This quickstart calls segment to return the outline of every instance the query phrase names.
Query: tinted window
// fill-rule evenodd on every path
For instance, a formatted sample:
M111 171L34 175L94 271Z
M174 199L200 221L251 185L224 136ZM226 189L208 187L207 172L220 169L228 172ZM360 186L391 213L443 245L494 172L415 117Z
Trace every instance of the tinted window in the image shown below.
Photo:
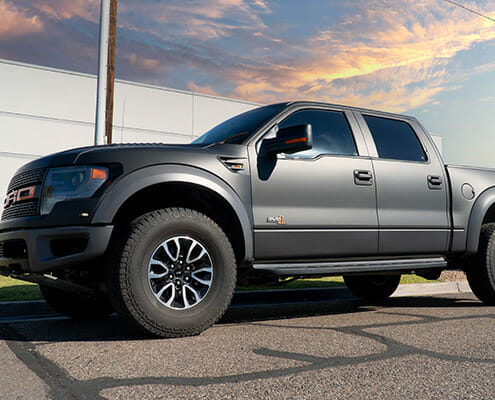
M394 159L410 161L426 161L427 158L419 140L410 125L406 122L378 117L363 115L366 121L373 137L378 154L380 158Z
M283 128L303 124L311 124L313 136L313 148L286 156L297 157L312 158L321 154L347 155L354 156L358 154L351 130L344 113L335 111L311 110L302 110L296 112L288 117L279 124L279 128Z
M259 127L277 114L286 107L286 103L280 103L251 110L231 118L216 126L192 142L195 144L202 144L206 145L223 141L230 143L238 144L243 142Z

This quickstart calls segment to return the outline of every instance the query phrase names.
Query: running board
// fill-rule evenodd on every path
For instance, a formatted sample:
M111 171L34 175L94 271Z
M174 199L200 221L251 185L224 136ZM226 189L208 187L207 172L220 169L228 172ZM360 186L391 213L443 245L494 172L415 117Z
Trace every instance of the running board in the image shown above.
M417 270L434 269L446 268L447 264L444 258L440 257L434 258L402 259L377 260L355 261L321 262L297 263L272 263L254 264L253 269L258 270L268 271L278 275L341 275L355 273L373 273L394 271L397 272L408 272L413 273Z

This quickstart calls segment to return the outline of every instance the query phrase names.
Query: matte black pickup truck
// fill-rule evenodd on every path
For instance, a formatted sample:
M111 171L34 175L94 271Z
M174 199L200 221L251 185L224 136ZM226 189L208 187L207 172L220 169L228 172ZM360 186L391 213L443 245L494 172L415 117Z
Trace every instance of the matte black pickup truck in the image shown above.
M495 304L495 170L445 165L431 138L413 117L335 105L306 102L289 102L258 108L225 121L188 145L138 144L79 148L55 154L28 163L16 173L9 186L0 227L0 270L4 275L39 283L46 301L61 313L76 318L104 317L117 310L119 315L149 333L160 336L182 336L196 334L211 326L227 309L238 281L245 285L271 283L283 277L342 275L349 289L356 295L371 300L385 299L395 291L402 273L413 273L433 279L444 269L465 269L474 294L486 304Z

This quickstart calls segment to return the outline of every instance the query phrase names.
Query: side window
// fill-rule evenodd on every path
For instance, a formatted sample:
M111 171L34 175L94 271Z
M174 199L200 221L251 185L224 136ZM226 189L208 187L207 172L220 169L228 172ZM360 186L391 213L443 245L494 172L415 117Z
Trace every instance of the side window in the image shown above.
M378 154L380 158L425 162L427 158L422 146L414 131L408 123L402 121L366 115L363 115L373 137Z
M322 154L344 155L355 156L358 154L351 130L346 118L343 112L319 110L302 110L294 113L289 116L278 125L281 128L304 124L311 124L313 136L313 148L311 149L288 155L286 157L308 158L312 158Z

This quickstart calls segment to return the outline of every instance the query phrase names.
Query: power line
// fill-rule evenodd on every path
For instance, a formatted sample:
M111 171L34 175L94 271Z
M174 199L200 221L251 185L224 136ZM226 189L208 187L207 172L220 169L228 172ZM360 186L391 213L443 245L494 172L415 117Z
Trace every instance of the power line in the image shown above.
M486 15L460 4L455 2L451 0L443 0L453 5L461 8L467 10L467 11L482 17L495 23L495 19L491 17Z

